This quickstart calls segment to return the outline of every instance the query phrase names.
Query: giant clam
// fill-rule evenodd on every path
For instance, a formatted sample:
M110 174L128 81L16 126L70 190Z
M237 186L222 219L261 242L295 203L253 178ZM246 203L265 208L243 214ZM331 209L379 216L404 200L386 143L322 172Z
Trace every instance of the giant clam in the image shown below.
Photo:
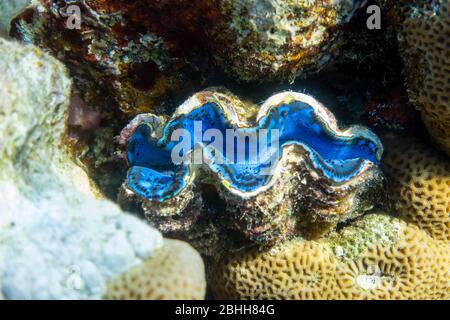
M338 223L360 215L374 206L375 199L380 199L383 194L384 178L378 166L384 149L379 139L367 128L356 125L341 131L333 114L317 100L305 94L293 92L282 92L271 97L264 103L256 114L231 94L211 90L195 94L179 107L171 118L149 114L138 115L121 133L121 142L126 149L127 160L130 167L126 181L123 186L122 201L132 198L140 203L148 219L164 232L187 233L208 212L202 194L205 186L212 187L226 205L221 209L227 218L222 214L209 218L216 227L231 220L231 225L250 239L261 244L273 243L291 236L300 235L313 237L323 234ZM181 161L174 161L174 155L180 157Z

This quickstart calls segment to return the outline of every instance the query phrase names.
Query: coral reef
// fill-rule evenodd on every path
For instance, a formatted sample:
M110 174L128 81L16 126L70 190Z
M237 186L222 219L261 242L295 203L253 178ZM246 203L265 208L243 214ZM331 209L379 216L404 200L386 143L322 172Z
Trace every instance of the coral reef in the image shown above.
M31 2L31 0L5 0L0 3L0 36L6 37L9 32L10 24L11 19L15 17L21 10Z
M204 91L194 95L178 108L170 120L150 114L139 115L122 131L121 142L126 145L128 163L130 167L124 193L124 198L131 196L141 203L148 218L164 231L188 231L198 219L203 207L199 184L212 184L226 204L227 215L234 217L235 227L252 240L263 243L275 242L295 234L300 225L310 223L316 225L308 231L323 233L337 223L356 216L373 207L375 198L381 199L383 195L383 177L378 167L383 150L380 140L368 129L356 126L340 131L334 117L328 110L312 97L300 93L286 92L274 95L265 102L256 115L251 115L251 109L231 95L215 91ZM173 154L178 156L181 150L182 156L177 164Z
M404 138L392 138L387 142L386 155L383 160L383 168L389 181L389 193L394 209L402 219L417 225L422 229L427 231L433 238L450 241L450 164L446 157L420 141Z
M448 66L450 62L450 46L448 34L450 29L450 2L442 0L427 2L415 0L406 5L405 11L407 16L402 23L400 34L402 53L405 66L406 81L408 86L410 97L416 108L421 111L423 120L435 144L450 156L450 79Z
M450 267L450 248L447 242L435 240L416 227L387 216L376 214L363 217L353 225L345 228L329 237L316 242L299 239L295 239L265 251L250 249L232 254L228 253L217 264L212 277L212 287L216 298L223 299L449 299Z
M449 42L450 2L446 0L135 0L9 0L0 2L0 262L0 299L201 299L207 297L223 299L450 299L450 165ZM369 5L382 7L381 30L369 29ZM430 147L427 136L440 151ZM247 99L242 100L224 87Z
M75 165L65 147L71 90L71 83L66 74L66 69L56 60L34 47L27 47L0 39L0 134L2 138L0 142L0 201L2 205L0 209L0 292L3 299L99 299L110 294L109 288L118 282L132 289L136 285L148 291L168 288L160 298L202 298L205 292L203 263L198 253L186 244L164 242L160 233L135 217L125 213L116 205L108 201L95 199L89 187L89 179L82 169ZM154 269L164 268L164 274L155 273L152 282L135 284L133 277L126 278L138 268L143 268L150 263ZM180 270L172 266L173 277L168 277L170 272L160 257L173 248L183 248L184 254L175 253ZM195 284L179 279L184 276L197 280ZM190 263L196 269L186 269L185 264Z

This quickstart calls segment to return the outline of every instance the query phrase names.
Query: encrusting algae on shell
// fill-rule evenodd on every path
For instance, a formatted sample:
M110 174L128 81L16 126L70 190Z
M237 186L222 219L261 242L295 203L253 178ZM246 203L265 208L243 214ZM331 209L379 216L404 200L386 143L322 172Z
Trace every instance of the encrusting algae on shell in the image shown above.
M248 238L263 245L278 242L300 233L314 238L325 233L338 223L358 216L375 206L375 199L383 199L384 178L378 166L383 150L381 142L370 130L359 126L354 126L344 130L339 129L335 118L327 109L311 96L293 92L285 92L272 96L261 107L256 115L250 117L245 105L232 95L215 91L204 91L194 95L178 108L170 119L150 114L139 115L122 132L121 141L126 149L127 161L130 167L122 193L122 201L140 203L148 219L164 232L188 233L202 216L209 215L202 197L202 186L208 185L217 191L220 199L226 204L221 211L232 220L231 225ZM224 224L220 213L216 218L212 215L213 224L220 225ZM180 155L180 144L184 149L178 163L174 162L174 155ZM195 158L199 153L201 158L199 162Z

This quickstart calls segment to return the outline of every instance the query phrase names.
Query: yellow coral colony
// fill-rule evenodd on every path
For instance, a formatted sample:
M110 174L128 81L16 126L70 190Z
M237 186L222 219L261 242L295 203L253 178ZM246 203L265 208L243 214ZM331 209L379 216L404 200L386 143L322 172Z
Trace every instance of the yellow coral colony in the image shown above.
M415 105L421 112L425 124L435 144L450 156L450 67L450 1L436 1L435 5L424 5L418 8L413 7L409 15L402 25L403 40L402 44L406 75L410 97Z
M450 164L447 158L427 145L418 142L406 141L402 139L398 139L388 142L384 159L384 171L388 178L391 198L394 211L398 213L402 219L415 224L427 232L435 239L450 241Z
M415 226L384 215L371 215L333 235L328 239L315 242L297 239L266 251L248 250L228 255L220 262L214 273L213 290L217 298L228 299L446 299L450 298L450 248L447 243L433 239Z

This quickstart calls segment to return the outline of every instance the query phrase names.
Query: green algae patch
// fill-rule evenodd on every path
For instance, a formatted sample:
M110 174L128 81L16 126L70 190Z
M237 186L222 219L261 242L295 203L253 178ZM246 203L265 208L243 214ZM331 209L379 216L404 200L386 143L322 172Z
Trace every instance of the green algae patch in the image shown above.
M355 259L361 255L370 247L374 245L380 245L384 247L389 247L396 243L400 228L400 224L399 220L382 213L383 214L373 214L366 216L362 219L358 220L354 225L344 228L338 233L333 233L328 239L324 240L332 249L335 255L339 258L345 260Z

